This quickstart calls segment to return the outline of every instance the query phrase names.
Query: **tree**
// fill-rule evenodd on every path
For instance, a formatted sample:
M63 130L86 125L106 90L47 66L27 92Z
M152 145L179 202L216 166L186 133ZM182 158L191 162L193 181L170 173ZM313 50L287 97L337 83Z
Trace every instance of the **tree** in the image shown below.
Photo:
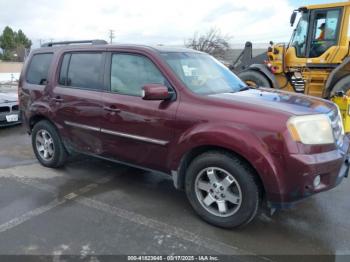
M9 26L6 26L3 31L3 32L0 36L0 48L3 50L1 59L6 60L12 61L16 60L19 61L23 61L24 59L25 50L30 48L32 44L31 40L29 40L23 32L22 30L18 30L18 32L13 31Z
M18 45L22 45L26 48L29 49L32 45L32 41L30 41L27 37L22 31L20 28L16 34L15 32L15 43Z
M30 49L32 43L22 31L20 28L16 34L15 32L15 36L14 38L16 46L16 52L18 61L24 61L26 50Z
M16 47L15 40L15 34L11 28L7 26L6 26L3 31L2 35L0 37L0 46L3 50L7 50L12 49Z
M14 39L17 46L19 45L23 45L26 49L30 49L30 48L32 44L31 39L30 41L24 33L23 33L21 29L19 29L17 33L15 33Z
M212 28L207 31L207 32L203 34L199 34L198 32L195 33L193 37L185 41L185 46L199 51L205 52L218 58L223 58L225 53L230 47L230 46L229 42L232 37L227 35L222 35L220 30L217 28Z

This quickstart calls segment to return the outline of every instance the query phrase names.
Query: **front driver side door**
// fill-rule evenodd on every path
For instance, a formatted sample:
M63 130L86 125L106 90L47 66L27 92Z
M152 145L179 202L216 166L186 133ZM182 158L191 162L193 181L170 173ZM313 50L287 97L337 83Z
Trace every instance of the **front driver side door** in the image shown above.
M103 110L101 125L101 133L104 143L104 155L110 158L115 158L122 161L158 170L165 171L168 149L174 135L173 127L178 101L175 96L173 100L157 101L149 101L143 100L141 96L142 88L145 84L162 84L167 86L174 91L163 74L151 60L151 59L143 55L127 53L113 53L110 57L110 76L109 80L110 89L108 93L104 93L102 97L104 112Z

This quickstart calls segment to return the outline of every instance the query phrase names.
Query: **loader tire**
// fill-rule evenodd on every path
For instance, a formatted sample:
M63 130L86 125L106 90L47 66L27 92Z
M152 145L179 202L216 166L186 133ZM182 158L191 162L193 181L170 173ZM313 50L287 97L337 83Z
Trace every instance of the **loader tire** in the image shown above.
M350 88L350 75L348 75L339 80L334 86L331 91L330 97L334 96L337 93L341 91L343 91L346 95ZM350 95L350 92L349 93Z
M238 77L242 80L248 85L252 87L266 87L271 88L271 85L268 79L261 73L257 71L253 70L247 70L238 74Z

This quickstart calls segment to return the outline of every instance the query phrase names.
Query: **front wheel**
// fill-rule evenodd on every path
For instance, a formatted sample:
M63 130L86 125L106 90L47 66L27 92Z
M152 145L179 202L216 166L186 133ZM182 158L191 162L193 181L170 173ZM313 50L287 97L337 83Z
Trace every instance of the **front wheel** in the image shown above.
M248 70L238 73L238 77L242 80L248 85L252 87L266 87L270 88L271 86L271 85L267 78L261 73L257 71L253 70Z
M194 159L190 165L186 173L186 193L189 200L195 211L206 221L212 224L220 227L231 228L241 226L247 224L255 218L261 201L260 190L256 177L252 169L246 163L232 155L220 152L209 152L201 155Z

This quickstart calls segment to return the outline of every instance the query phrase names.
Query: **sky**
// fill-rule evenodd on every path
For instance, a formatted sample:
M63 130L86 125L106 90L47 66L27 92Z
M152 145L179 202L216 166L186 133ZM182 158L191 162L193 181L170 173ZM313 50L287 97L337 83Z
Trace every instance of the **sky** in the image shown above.
M109 30L114 30L115 37L113 41L119 43L130 43L176 45L181 45L196 32L202 33L213 27L218 28L223 35L229 35L231 44L241 44L248 40L257 43L266 43L270 40L277 42L284 42L289 40L292 30L289 24L289 18L293 9L303 5L319 3L335 2L331 0L206 0L73 0L0 0L0 32L7 25L16 30L21 29L32 40L34 48L39 46L39 42L87 39L109 39Z

